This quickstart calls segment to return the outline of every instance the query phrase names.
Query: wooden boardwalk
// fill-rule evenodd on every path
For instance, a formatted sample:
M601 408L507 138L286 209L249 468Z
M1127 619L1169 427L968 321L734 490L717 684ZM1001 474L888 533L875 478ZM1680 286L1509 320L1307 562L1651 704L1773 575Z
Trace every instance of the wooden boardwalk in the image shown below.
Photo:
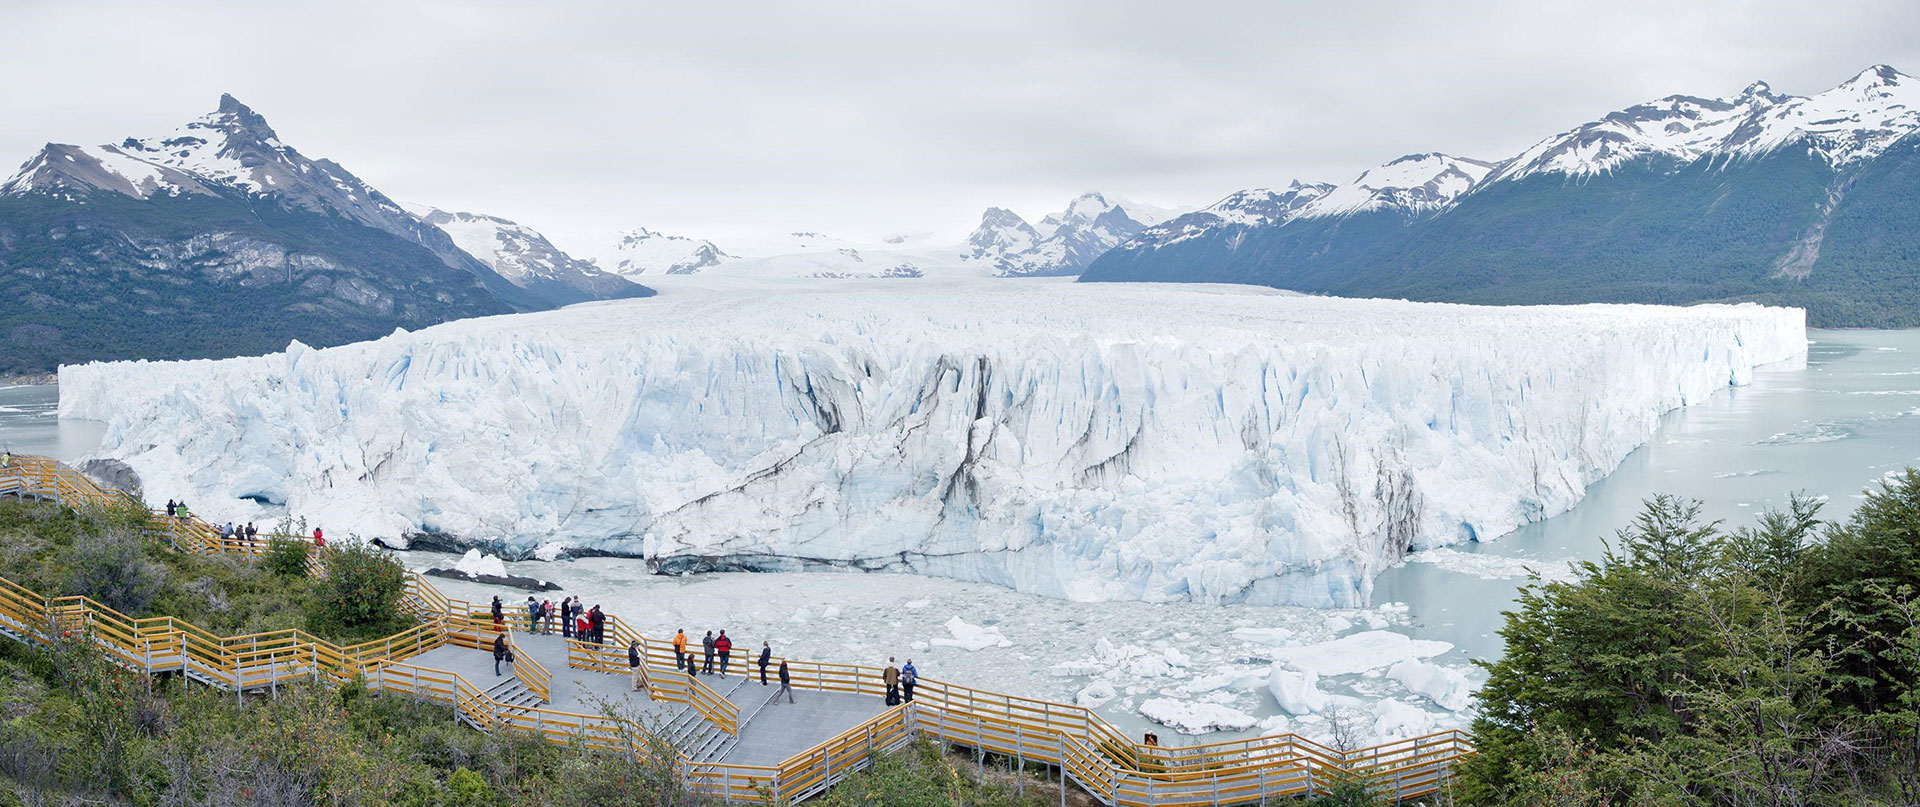
M667 642L641 636L608 614L605 646L522 632L512 634L518 659L509 675L494 676L490 649L498 629L481 609L447 597L422 576L409 575L404 608L421 621L417 627L384 639L344 648L297 630L221 638L169 617L132 619L83 597L48 598L0 578L0 635L42 645L77 636L90 640L122 664L151 673L176 672L230 692L266 691L293 681L365 679L374 690L447 704L461 721L482 731L521 731L554 742L634 755L668 753L691 789L729 800L757 803L765 791L780 799L803 801L868 763L873 753L902 747L917 736L1046 765L1105 804L1138 807L1262 803L1320 793L1333 778L1362 778L1390 801L1421 797L1445 790L1452 767L1473 750L1461 732L1448 732L1344 752L1292 734L1177 748L1140 745L1087 709L920 678L914 704L886 707L880 669L788 659L797 702L773 703L773 687L742 675L690 677L673 667ZM13 456L0 470L0 496L52 499L74 507L145 505L120 492L103 489L79 472L46 458ZM198 518L175 519L150 512L149 530L188 552L259 555L268 542L229 542ZM640 642L650 671L645 692L631 691L626 652L629 642ZM317 553L308 571L323 575L324 553Z

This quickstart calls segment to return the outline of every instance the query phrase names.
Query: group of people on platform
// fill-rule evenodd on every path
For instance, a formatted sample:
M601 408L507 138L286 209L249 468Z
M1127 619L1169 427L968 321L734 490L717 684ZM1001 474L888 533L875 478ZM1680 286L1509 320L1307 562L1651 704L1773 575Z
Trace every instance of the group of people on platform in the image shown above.
M599 644L605 642L606 615L598 604L587 609L583 600L569 596L556 605L550 600L539 600L530 595L523 606L527 620L526 632L536 634L553 634L557 626L564 638ZM500 597L495 596L489 609L498 632L506 629L504 606Z
M586 609L582 599L569 596L558 605L529 596L526 603L528 633L551 634L556 620L565 638L604 645L606 616L598 604ZM671 642L676 670L684 671L692 681L702 674L725 676L730 668L734 642L724 629L705 633L696 652L684 629L677 630ZM912 659L897 667L892 656L882 674L887 707L913 702L919 673ZM789 703L795 703L788 661L781 658L775 666L770 641L763 641L755 660L761 685L770 686L769 667L773 667L780 687L773 697L774 704L784 695ZM506 625L502 598L495 596L490 606L496 634L493 648L496 676L501 675L500 663L513 663L513 650ZM649 683L645 651L638 640L631 641L626 653L634 691L645 691Z
M913 701L915 688L917 684L917 669L910 658L903 667L895 667L895 657L889 657L887 666L883 672L883 682L886 688L886 705L890 707Z
M697 661L684 629L678 629L671 643L677 669L685 671L691 679L699 675L725 675L730 667L733 641L722 628L716 637L713 631L706 631L701 643L702 659ZM778 662L776 673L780 686L773 699L776 704L783 694L793 704L794 698L791 686L791 676L787 661L783 659ZM761 685L770 686L768 671L773 662L770 641L764 641L756 659Z

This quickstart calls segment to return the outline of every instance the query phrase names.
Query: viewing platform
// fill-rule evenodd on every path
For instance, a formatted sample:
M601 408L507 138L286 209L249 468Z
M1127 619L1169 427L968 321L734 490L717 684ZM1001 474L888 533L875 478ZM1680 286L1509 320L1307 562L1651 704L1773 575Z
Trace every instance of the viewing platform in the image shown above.
M295 629L221 638L172 617L131 618L84 597L45 597L0 577L0 634L37 646L84 635L120 664L151 674L176 673L239 696L298 682L365 680L370 689L449 705L462 722L483 732L521 731L561 744L636 755L668 753L690 789L732 801L759 802L763 791L794 802L810 798L868 763L873 753L899 749L918 737L1044 765L1105 804L1145 807L1260 803L1321 793L1333 778L1363 777L1390 801L1434 794L1446 786L1452 766L1472 750L1463 732L1451 731L1345 752L1291 734L1184 747L1148 746L1132 741L1089 709L920 678L912 702L888 707L880 668L787 659L796 702L775 702L777 657L763 686L750 653L737 655L728 675L692 676L675 668L669 642L640 635L608 613L603 645L525 631L525 617L496 625L484 609L447 597L423 576L409 572L403 606L420 624L384 639L344 647ZM53 500L71 507L136 507L149 514L148 530L185 552L260 556L274 540L307 540L293 535L233 541L197 517L171 518L62 464L43 457L11 456L0 469L0 497ZM646 690L633 691L626 648L638 641L648 668ZM494 676L491 647L504 628L517 658ZM311 555L307 572L324 576L326 552Z

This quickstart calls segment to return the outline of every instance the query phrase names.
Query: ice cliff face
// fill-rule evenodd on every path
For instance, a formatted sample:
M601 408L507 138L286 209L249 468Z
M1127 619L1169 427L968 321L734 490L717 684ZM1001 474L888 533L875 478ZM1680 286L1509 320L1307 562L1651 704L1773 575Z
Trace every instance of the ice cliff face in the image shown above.
M392 536L425 529L523 552L557 544L643 556L658 569L843 567L898 570L979 580L1061 598L1353 603L1367 597L1372 574L1410 549L1487 538L1566 509L1653 431L1661 413L1746 381L1753 366L1805 355L1802 312L1753 306L1492 308L1289 296L1252 288L1047 284L1006 289L990 282L912 284L852 280L843 285L692 293L458 322L343 347L220 361L94 364L61 368L61 416L107 420L102 454L129 462L156 500L184 497L213 518L251 514L252 501L282 503L337 535Z

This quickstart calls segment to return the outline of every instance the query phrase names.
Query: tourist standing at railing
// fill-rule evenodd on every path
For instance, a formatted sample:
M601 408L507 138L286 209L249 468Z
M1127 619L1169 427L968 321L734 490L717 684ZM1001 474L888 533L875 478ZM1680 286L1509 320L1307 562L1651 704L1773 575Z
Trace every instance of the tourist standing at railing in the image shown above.
M761 682L764 686L768 685L767 669L771 660L771 655L770 642L763 640L763 647L758 657L759 676Z
M572 616L571 618L572 596L563 599L560 605L559 620L561 622L563 638L573 639Z
M883 680L886 692L885 699L886 705L890 707L899 704L899 689L900 671L895 665L895 657L889 657L888 665L883 672Z
M537 632L540 614L539 604L533 595L528 595L525 606L529 620L528 632L533 633Z
M590 616L583 614L579 614L575 619L575 627L576 639L582 642L586 642L591 641L592 632Z
M597 603L589 612L589 620L592 632L592 641L597 644L604 644L605 614Z
M165 509L165 513L168 518L174 518L176 511L176 503L171 498L166 502Z
M315 527L313 534L314 545L318 548L324 548L326 544L321 528Z
M541 632L546 635L550 635L553 631L554 623L553 614L554 606L550 599L543 599L539 609L540 617L544 624Z
M183 500L176 504L176 516L183 521L189 517L189 512L187 504Z
M715 640L714 646L720 661L720 675L725 676L729 667L732 643L723 628Z
M714 674L714 665L716 650L716 645L713 631L707 631L703 639L704 659L702 670L704 674L710 675Z
M912 702L914 689L917 683L917 670L912 659L908 659L901 671L901 678L902 696L904 702Z
M641 691L647 688L645 664L640 649L639 641L632 641L628 651L628 662L630 667L632 679L632 690Z
M783 659L780 663L778 669L778 678L781 686L772 699L772 703L776 704L781 694L785 694L788 698L790 703L794 703L794 697L792 692L790 675L787 661Z
M245 528L245 534L250 547L256 547L259 545L257 540L258 532L257 528L253 522L248 522Z
M505 661L511 666L514 658L508 642L507 633L497 634L493 649L496 677L501 677L501 662Z
M491 600L490 609L490 614L493 622L497 625L503 623L503 612L502 601L496 594Z
M672 641L674 652L676 668L691 667L691 661L687 656L688 639L682 627L677 632Z

